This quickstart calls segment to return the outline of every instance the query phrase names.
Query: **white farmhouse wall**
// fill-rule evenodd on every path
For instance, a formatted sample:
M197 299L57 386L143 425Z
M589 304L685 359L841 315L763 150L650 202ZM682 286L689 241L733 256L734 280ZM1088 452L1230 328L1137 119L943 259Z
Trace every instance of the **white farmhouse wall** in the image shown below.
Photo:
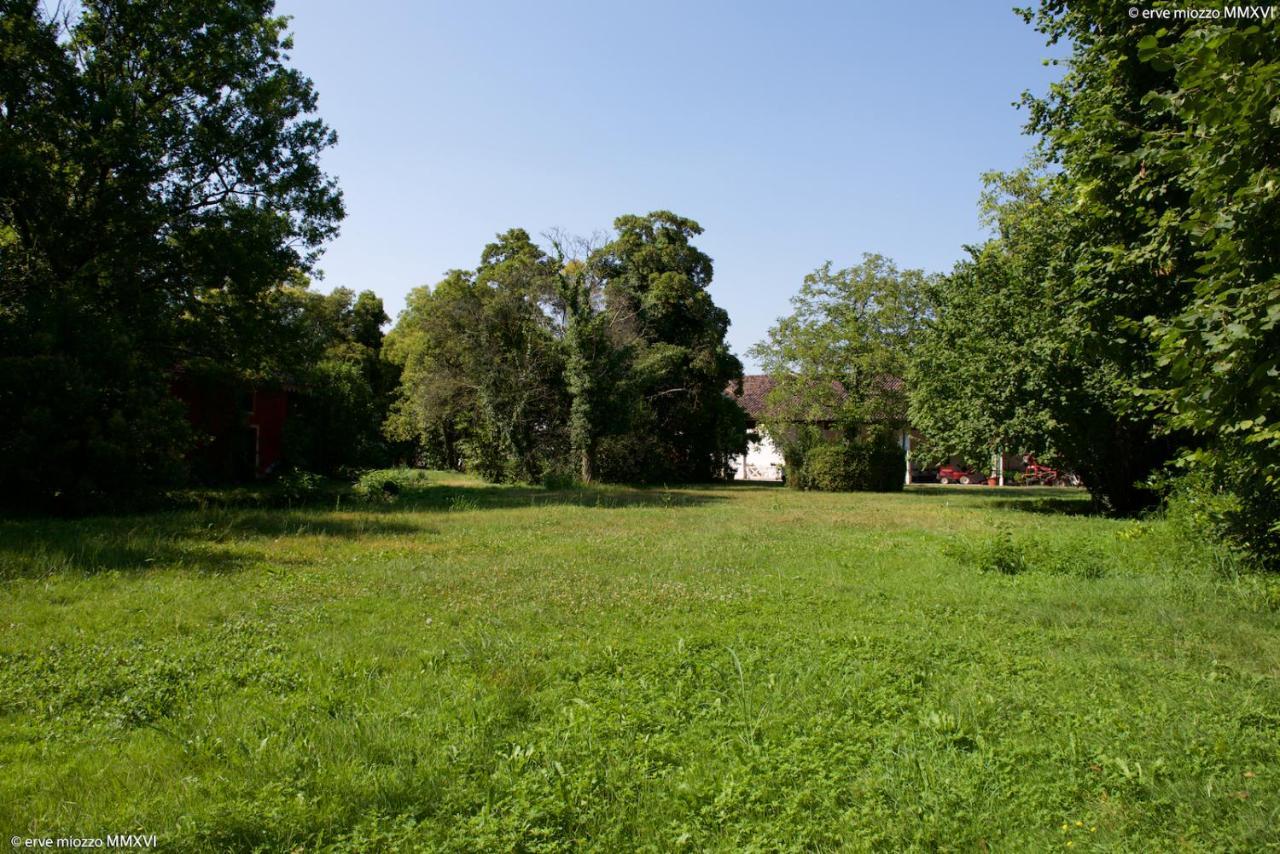
M767 436L762 434L759 441L749 443L747 455L733 458L732 462L736 470L734 476L736 480L781 481L784 461L781 453Z

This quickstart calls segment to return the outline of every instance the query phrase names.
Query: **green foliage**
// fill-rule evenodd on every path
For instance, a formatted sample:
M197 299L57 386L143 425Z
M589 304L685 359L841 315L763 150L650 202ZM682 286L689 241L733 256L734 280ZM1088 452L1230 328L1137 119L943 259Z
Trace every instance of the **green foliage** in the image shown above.
M890 436L857 441L818 444L808 449L793 476L799 488L826 491L869 491L882 492L899 491L903 488L906 461L904 452Z
M1274 19L1260 25L1207 24L1181 32L1160 30L1139 40L1139 60L1153 69L1171 71L1174 79L1149 91L1144 100L1162 121L1142 135L1142 156L1153 164L1142 186L1146 194L1175 194L1186 203L1162 214L1146 236L1146 248L1183 244L1188 254L1173 264L1186 300L1172 317L1147 318L1163 373L1155 378L1152 401L1172 429L1190 431L1199 440L1184 461L1212 472L1214 487L1233 496L1235 506L1215 518L1211 531L1229 540L1260 564L1280 569L1280 259L1274 249L1280 239L1280 31Z
M708 291L713 273L712 259L691 243L703 231L699 223L664 210L641 216L623 216L615 219L616 238L600 250L600 263L604 270L605 306L619 332L619 344L628 354L626 375L617 385L617 397L631 441L640 446L628 470L617 470L615 479L631 481L706 481L727 476L730 456L745 452L745 414L723 394L730 383L742 379L742 364L730 351L725 339L729 325L728 313L714 303Z
M868 253L857 266L836 270L829 261L806 277L800 291L792 300L794 312L770 329L767 340L755 346L750 353L776 382L763 423L764 430L783 444L795 444L785 434L797 425L819 423L847 432L868 424L902 425L907 417L907 397L902 381L925 319L930 315L929 292L935 279L918 270L899 270L890 259Z
M1028 570L1028 562L1023 545L1020 541L1015 541L1011 528L1003 527L998 529L996 534L982 543L972 556L972 562L980 571L997 573L1007 575L1017 575Z
M521 229L511 229L485 248L477 271L453 271L436 287L415 289L387 341L387 357L402 369L402 382L386 428L389 436L420 441L429 455L451 468L468 468L492 480L531 482L564 454L566 393L562 376L564 359L551 314L556 272L550 258Z
M552 471L548 471L542 476L541 485L546 489L552 491L560 491L578 488L584 484L573 473Z
M619 217L617 239L601 247L553 235L551 257L519 229L510 230L486 248L476 271L453 271L435 287L415 290L387 342L387 357L402 369L402 385L385 427L389 437L420 441L426 456L450 468L464 468L495 481L536 482L547 472L575 471L579 480L705 480L725 475L729 457L741 451L746 417L722 392L742 371L723 340L729 321L705 291L711 275L710 259L690 245L689 238L702 230L694 222L661 212L644 217Z
M421 469L381 469L362 472L356 479L351 488L351 493L358 499L371 504L390 504L395 502L402 496L412 497L419 495L430 486L432 482L430 473Z
M319 495L324 486L324 478L315 473L300 469L292 469L280 475L277 481L279 494L289 502L303 502L314 498Z
M907 398L903 379L926 318L932 313L929 302L935 279L919 270L902 270L883 256L867 254L857 266L836 270L829 261L806 277L800 291L792 300L794 311L769 330L768 338L750 351L775 382L760 424L785 457L788 484L799 489L888 491L901 488L905 466L904 455L890 434L907 423Z
M1001 230L1002 237L970 250L970 258L957 264L951 274L935 279L929 295L935 311L922 330L908 369L911 425L926 435L932 454L943 459L954 456L972 463L988 460L997 448L1051 456L1055 401L1065 377L1054 366L1061 316L1046 274L1060 245L1053 232L1061 223L1061 202L1049 177L1028 172L987 176L986 217Z
M599 442L606 429L606 424L619 408L613 398L618 391L625 371L626 348L621 345L614 322L617 318L612 312L600 310L604 300L605 269L601 252L587 241L557 235L552 238L556 268L556 296L563 314L564 382L570 401L567 419L571 460L582 482L589 483L597 476L596 461Z
M334 134L313 115L317 98L309 80L287 65L286 19L273 16L267 0L149 3L89 0L65 15L48 13L36 0L11 0L0 18L0 328L0 410L24 415L0 419L0 482L21 485L1 500L38 508L90 509L177 479L191 437L168 391L173 370L201 358L249 372L267 360L280 341L269 309L273 293L292 272L309 266L343 214L340 194L318 166L319 154L334 142Z
M0 742L0 825L25 836L55 835L70 822L88 837L140 826L171 850L753 849L764 840L811 850L1063 850L1268 850L1280 842L1273 811L1280 794L1280 688L1271 674L1280 655L1280 620L1265 576L1219 574L1168 520L1119 521L1085 515L1087 498L1062 499L1067 513L1042 512L1047 490L1004 491L917 487L896 495L805 493L744 485L658 490L598 486L556 493L441 473L382 471L372 477L403 485L396 501L272 510L242 506L144 516L0 522L0 673L5 736ZM982 571L952 546L990 543L1007 529L1027 568L1014 575ZM1083 567L1097 557L1104 572L1088 578Z
M1263 22L1210 17L1178 18L1160 24L1130 19L1127 5L1116 2L1050 3L1024 14L1052 39L1072 40L1071 69L1044 99L1026 99L1032 111L1031 129L1042 135L1044 150L1063 166L1069 183L1080 253L1072 271L1078 287L1073 312L1103 334L1081 336L1084 345L1110 347L1117 341L1130 364L1114 381L1145 416L1157 418L1170 440L1182 446L1181 463L1210 473L1214 492L1230 493L1236 508L1216 515L1215 530L1265 562L1280 548L1280 514L1274 496L1280 487L1280 328L1280 260L1273 249L1280 240L1280 135L1274 106L1280 91L1280 32L1273 17Z
M284 448L286 463L333 475L343 469L389 464L392 450L380 432L399 380L399 370L384 358L382 325L388 320L380 299L371 290L357 294L339 287L326 296L299 286L284 289L277 297L285 332L272 368L277 375L291 378L290 410L286 419Z
M927 436L935 454L980 463L996 451L1032 453L1080 474L1099 508L1124 515L1152 505L1159 496L1144 485L1173 455L1175 445L1137 401L1132 386L1152 365L1151 357L1125 320L1091 296L1092 281L1079 275L1082 250L1092 239L1072 202L1073 185L1067 176L1034 169L987 176L982 213L998 234L938 282L933 294L937 312L920 338L909 376L912 424Z
M1116 567L1103 546L1093 539L1075 538L1046 539L1034 536L1009 524L1000 524L988 535L965 539L949 545L948 552L963 563L984 572L1007 575L1018 575L1031 572L1089 580L1100 579L1112 573L1123 573L1129 570L1122 564ZM1121 533L1128 539L1151 534L1151 527L1137 527ZM1171 528L1168 532L1169 547L1176 547L1177 534ZM1190 565L1196 562L1185 554L1184 564Z
M1239 560L1272 570L1280 568L1276 524L1280 517L1280 493L1257 471L1255 459L1248 454L1234 459L1222 448L1195 456L1196 468L1171 480L1168 486L1167 510L1170 516L1195 536L1208 537L1230 549Z

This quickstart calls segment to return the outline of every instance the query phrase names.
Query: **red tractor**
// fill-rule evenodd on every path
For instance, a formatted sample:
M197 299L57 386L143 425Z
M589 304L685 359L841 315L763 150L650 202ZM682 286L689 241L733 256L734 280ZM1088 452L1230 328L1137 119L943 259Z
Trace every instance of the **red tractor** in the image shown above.
M1023 482L1028 485L1061 486L1078 486L1080 481L1075 475L1037 463L1034 457L1028 457L1023 473Z
M956 466L946 465L940 467L937 472L938 482L941 484L946 484L957 483L967 485L981 482L981 478L975 473L966 469Z

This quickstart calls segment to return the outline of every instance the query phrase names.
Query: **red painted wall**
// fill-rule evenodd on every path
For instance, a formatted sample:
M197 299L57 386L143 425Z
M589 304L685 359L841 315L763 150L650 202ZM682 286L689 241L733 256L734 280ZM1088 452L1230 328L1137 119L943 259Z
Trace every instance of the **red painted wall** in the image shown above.
M287 411L288 395L284 390L260 390L254 392L253 409L249 423L258 428L258 447L257 474L262 475L266 473L282 459L284 425Z
M196 444L188 456L197 478L212 482L226 482L261 476L269 472L283 457L284 430L289 392L279 388L251 389L246 385L224 379L181 375L172 384L173 394L186 404L188 420L195 434Z

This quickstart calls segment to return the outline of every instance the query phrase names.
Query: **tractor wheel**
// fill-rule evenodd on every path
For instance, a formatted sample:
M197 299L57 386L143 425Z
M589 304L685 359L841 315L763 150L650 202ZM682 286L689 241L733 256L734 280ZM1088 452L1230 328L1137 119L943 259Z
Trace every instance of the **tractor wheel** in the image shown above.
M970 477L966 475L962 475L959 480L959 483L963 485L970 485L972 481Z
M951 483L951 479L946 476L941 476L939 479L939 483L943 485L947 485Z

